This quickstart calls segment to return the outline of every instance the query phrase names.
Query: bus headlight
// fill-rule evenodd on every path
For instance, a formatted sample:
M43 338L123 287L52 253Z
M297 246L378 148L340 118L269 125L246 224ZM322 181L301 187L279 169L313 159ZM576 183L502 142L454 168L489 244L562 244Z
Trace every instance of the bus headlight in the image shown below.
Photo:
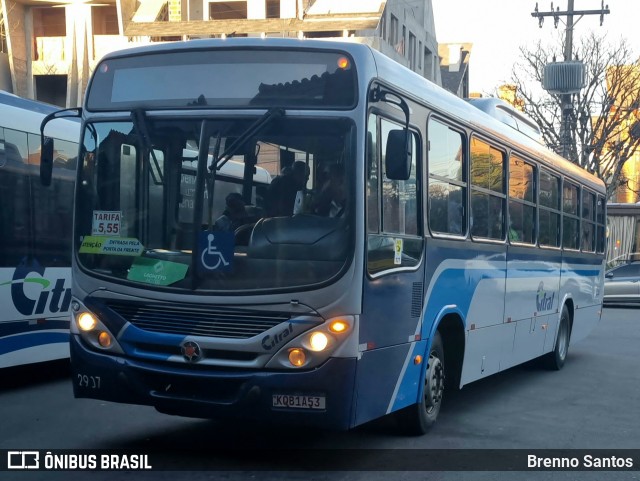
M311 350L318 352L322 351L329 345L329 340L326 334L320 331L318 332L314 332L309 338L309 342Z
M81 331L87 332L91 331L95 328L97 324L97 320L93 314L86 312L82 312L77 319L77 324Z
M72 315L71 330L71 334L78 334L85 343L97 350L121 354L125 354L115 338L115 337L96 315L83 306L78 303L78 309L73 309Z
M289 369L312 368L317 366L328 359L350 336L354 332L355 319L349 315L332 319L298 336L282 347L267 364L266 368L285 368Z

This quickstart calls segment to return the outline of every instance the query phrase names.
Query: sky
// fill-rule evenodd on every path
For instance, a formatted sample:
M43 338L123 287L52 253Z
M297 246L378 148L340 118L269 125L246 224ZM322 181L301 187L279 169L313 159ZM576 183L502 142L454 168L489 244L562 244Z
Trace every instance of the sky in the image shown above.
M537 0L432 0L437 43L458 43L469 42L473 44L470 60L470 92L493 93L496 87L504 83L510 78L512 65L518 60L520 45L532 45L540 39L544 41L561 32L564 36L563 16L556 32L553 23L553 17L546 17L541 29L538 25L538 19L531 16ZM637 57L640 53L640 0L604 0L611 13L605 16L601 27L599 15L586 15L574 25L574 46L579 36L594 31L599 34L606 34L608 41L613 42L622 38L626 39ZM601 0L574 0L574 10L595 10L601 8ZM554 11L558 6L562 12L567 9L568 0L554 0ZM539 11L550 11L551 0L538 1ZM579 17L574 17L575 24Z

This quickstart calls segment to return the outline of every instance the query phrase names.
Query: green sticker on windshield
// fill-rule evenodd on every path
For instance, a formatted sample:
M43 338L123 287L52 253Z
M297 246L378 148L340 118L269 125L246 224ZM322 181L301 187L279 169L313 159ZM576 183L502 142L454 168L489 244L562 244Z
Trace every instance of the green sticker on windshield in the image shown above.
M87 254L119 255L130 256L139 256L142 252L145 249L138 239L134 238L111 237L95 236L84 236L78 253Z
M127 276L127 279L148 284L166 286L174 283L185 278L188 269L188 265L169 261L147 258L136 258L133 263Z

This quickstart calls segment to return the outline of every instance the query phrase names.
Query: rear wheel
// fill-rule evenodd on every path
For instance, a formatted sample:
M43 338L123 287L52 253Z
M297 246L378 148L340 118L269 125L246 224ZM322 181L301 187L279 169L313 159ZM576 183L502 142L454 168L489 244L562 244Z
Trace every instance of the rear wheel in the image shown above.
M436 420L440 410L445 386L444 353L440 332L436 332L430 350L424 383L424 389L421 401L400 411L395 415L399 426L403 432L412 435L421 435L426 433L432 427Z
M545 367L551 370L560 370L565 363L568 352L570 337L570 317L568 309L565 304L562 310L555 346L553 351L547 354L543 358L543 363Z

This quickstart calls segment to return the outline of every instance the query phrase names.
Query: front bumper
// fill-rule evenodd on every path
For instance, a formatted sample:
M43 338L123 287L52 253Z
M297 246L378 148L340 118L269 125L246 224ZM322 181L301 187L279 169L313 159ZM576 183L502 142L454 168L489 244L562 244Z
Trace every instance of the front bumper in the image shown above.
M99 353L87 348L78 335L72 335L70 345L73 387L75 398L91 398L123 403L149 405L164 413L191 417L210 418L236 417L245 419L284 422L337 429L347 429L353 426L353 398L356 367L356 358L332 358L317 368L307 371L266 371L214 368L195 365L174 365L168 362L150 362ZM281 408L273 407L273 395L284 395L325 396L326 402L325 409Z

